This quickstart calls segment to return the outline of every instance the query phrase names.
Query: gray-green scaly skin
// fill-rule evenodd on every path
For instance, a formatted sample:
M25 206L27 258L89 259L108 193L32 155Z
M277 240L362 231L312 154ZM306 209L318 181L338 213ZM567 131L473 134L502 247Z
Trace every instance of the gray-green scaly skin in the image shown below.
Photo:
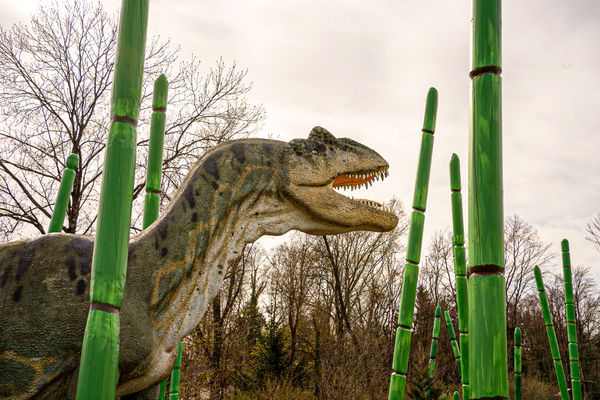
M297 139L288 143L272 140L250 139L227 142L204 154L188 175L162 216L152 225L130 241L126 286L121 313L118 396L139 393L166 378L174 363L178 343L196 327L206 308L221 284L226 267L241 254L243 247L264 235L280 235L292 229L314 234L333 234L355 230L388 231L398 224L395 215L355 202L331 189L331 181L342 173L377 171L389 166L375 151L349 139L337 139L324 129L316 126L307 139ZM94 237L57 233L0 245L0 399L75 398L77 368L89 306L89 283Z

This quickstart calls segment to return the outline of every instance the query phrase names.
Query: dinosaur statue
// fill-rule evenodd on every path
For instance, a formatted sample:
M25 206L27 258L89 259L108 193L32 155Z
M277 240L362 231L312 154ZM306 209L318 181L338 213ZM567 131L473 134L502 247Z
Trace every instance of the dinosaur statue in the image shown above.
M366 200L353 200L334 191L334 187L354 187L371 184L373 180L387 175L388 163L373 150L350 139L337 139L325 129L315 126L307 139L295 139L288 143L274 140L246 139L226 142L205 153L193 167L161 217L130 241L126 285L121 315L118 397L137 398L148 395L169 373L175 361L178 343L197 326L209 302L217 293L227 266L241 254L244 246L264 235L280 235L293 229L311 234L326 235L356 230L389 231L397 225L397 217L378 203ZM69 399L75 396L79 358L89 305L89 284L94 237L56 233L0 245L0 399Z

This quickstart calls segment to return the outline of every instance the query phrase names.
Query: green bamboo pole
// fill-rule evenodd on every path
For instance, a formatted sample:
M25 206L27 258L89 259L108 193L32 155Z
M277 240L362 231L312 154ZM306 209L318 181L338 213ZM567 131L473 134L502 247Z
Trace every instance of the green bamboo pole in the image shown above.
M461 373L463 400L470 399L468 352L469 345L468 312L468 286L466 260L466 254L464 244L465 239L464 230L461 187L460 162L459 157L453 153L450 163L450 179L453 234L453 254L455 275L459 332L461 359Z
M434 321L432 333L432 339L430 351L429 372L430 377L434 378L437 351L439 339L439 335L441 319L441 308L438 304L435 311Z
M148 9L148 0L123 0L120 19L111 104L111 121L106 149L95 242L94 246L90 287L90 309L84 336L77 389L77 399L115 399L117 382L120 312L125 284L131 215L135 161L136 128L140 104Z
M456 362L458 368L459 376L461 376L461 356L459 347L456 338L455 333L450 315L448 311L445 311L444 316L445 314L445 320L448 332L450 339L453 352Z
M390 379L389 400L403 400L405 394L410 345L414 315L414 310L424 223L427 196L437 109L437 92L436 88L430 88L427 97L418 168L413 199L413 210L410 224L407 248L406 262L403 277L399 312L398 327L396 333L394 354L392 367L393 371Z
M567 331L568 335L571 385L573 400L582 400L582 394L577 338L576 323L572 279L570 253L568 240L564 239L561 243L564 282L564 286L566 309Z
M471 399L508 399L508 380L504 262L502 158L501 119L501 0L473 0L472 29L473 42L472 67L469 75L472 80L469 131L469 248L469 297L469 378Z
M71 154L67 157L66 164L67 167L63 174L57 195L55 205L47 233L61 232L63 228L63 224L69 202L69 198L71 193L75 176L75 170L78 165L79 159L76 154Z
M182 354L183 342L179 342L177 360L175 366L172 371L171 377L170 388L170 393L169 400L178 400L179 396L180 377L180 373L182 360Z
M546 328L554 364L554 366L560 391L562 400L569 400L569 396L560 353L554 328L547 298L541 273L539 267L535 265L534 271L541 307Z
M168 89L168 81L163 73L154 82L151 123L150 132L148 161L146 183L146 193L144 205L143 226L144 230L153 223L159 216L161 184L164 137ZM159 400L164 400L166 393L166 379L160 383Z
M146 193L144 206L143 225L144 230L158 218L160 206L160 200L162 167L165 125L168 87L168 81L163 73L156 80L154 84L153 100L152 105L153 112L151 118L148 162L146 182Z
M456 390L453 394L453 400L460 400L460 396L458 392Z
M159 393L158 400L163 400L165 399L166 391L166 387L167 381L165 378L160 384L159 389Z
M516 327L514 334L514 390L515 400L521 400L522 390L522 386L521 355L522 357L521 348L521 332L519 327Z

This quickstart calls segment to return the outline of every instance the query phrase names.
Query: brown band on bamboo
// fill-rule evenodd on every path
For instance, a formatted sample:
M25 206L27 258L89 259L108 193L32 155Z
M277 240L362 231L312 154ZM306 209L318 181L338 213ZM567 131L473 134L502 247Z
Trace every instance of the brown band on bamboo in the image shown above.
M153 107L152 110L154 112L161 112L165 113L166 111L166 107Z
M464 243L459 243L455 244L455 246L464 247L465 246Z
M175 366L174 365L173 370L181 370L181 366Z
M407 264L408 263L416 266L419 267L419 263L412 261L408 259L406 259Z
M423 127L422 132L424 133L428 133L433 135L434 133L435 132L427 129L425 129Z
M417 208L418 207L413 207L413 210L419 211L423 213L425 213L425 209Z
M497 66L483 66L485 67L481 67L477 68L469 73L469 78L474 79L480 76L489 74L500 75L501 75L502 71L501 67Z
M453 189L452 188L451 193L461 193L461 189Z
M392 368L394 374L399 375L406 377L407 375L407 373L400 372L395 370Z
M119 314L120 314L120 308L108 303L104 303L95 301L92 301L90 305L90 311L93 310L98 310L103 311L108 313Z
M412 332L412 328L408 326L404 325L398 325L398 327Z
M111 119L111 123L114 122L119 122L128 124L134 127L135 129L136 127L137 129L138 121L129 117L125 116L114 115Z
M158 189L150 189L145 192L150 193L161 194L162 192L162 190Z
M487 264L483 265L478 265L470 267L468 273L468 277L473 275L478 276L499 275L503 275L505 269L498 265L492 264Z

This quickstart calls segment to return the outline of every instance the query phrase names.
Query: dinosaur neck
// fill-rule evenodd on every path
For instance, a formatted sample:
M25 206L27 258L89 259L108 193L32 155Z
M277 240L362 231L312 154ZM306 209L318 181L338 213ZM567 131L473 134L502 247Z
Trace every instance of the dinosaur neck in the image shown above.
M279 196L276 171L279 157L278 142L250 140L225 147L218 147L200 160L192 170L161 217L133 241L129 268L138 269L146 283L152 281L151 292L147 294L152 320L156 327L157 340L168 350L173 347L196 327L207 306L206 299L211 299L216 294L228 265L240 255L245 245L266 234L276 235L284 233L293 228L297 211ZM264 154L269 143L268 159Z

